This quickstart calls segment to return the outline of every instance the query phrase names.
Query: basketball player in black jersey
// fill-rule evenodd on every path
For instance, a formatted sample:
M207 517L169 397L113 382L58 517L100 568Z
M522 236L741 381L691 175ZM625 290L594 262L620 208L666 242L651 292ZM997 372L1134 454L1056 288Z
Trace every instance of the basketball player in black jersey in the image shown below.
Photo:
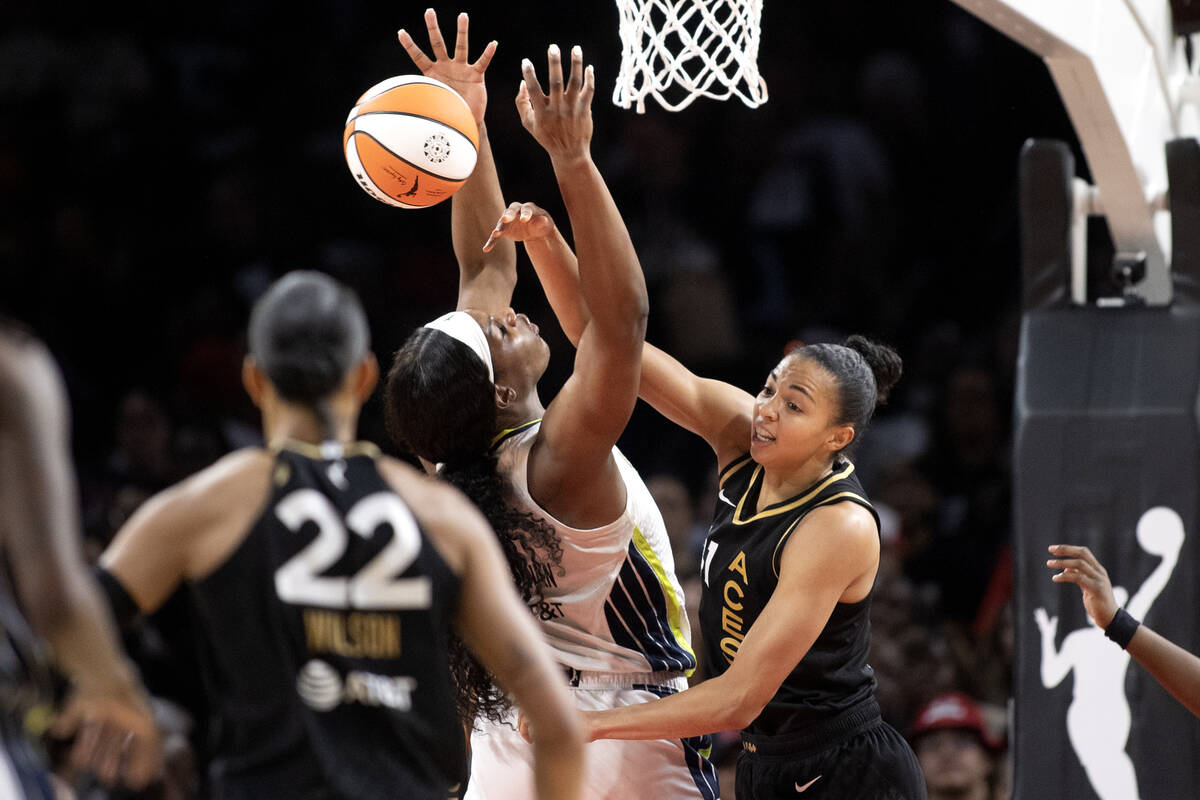
M580 728L552 661L512 587L493 535L477 511L453 488L431 480L353 439L359 408L375 387L379 368L369 350L365 315L353 294L321 273L290 273L272 286L251 313L243 384L262 413L267 449L242 449L147 502L118 534L102 560L115 602L134 612L153 612L183 580L190 584L202 638L202 662L220 738L212 780L221 798L314 798L443 800L465 773L464 745L449 684L446 641L453 628L530 714L548 727L536 746L538 797L575 798L579 780Z
M879 522L845 454L901 373L901 361L894 351L855 335L843 345L811 345L793 350L773 369L756 397L723 382L702 379L649 343L643 353L640 396L671 420L706 439L720 466L720 492L702 560L703 591L700 616L710 679L677 695L641 705L587 713L591 738L633 739L688 736L735 728L743 731L736 786L738 799L811 797L898 800L926 797L925 786L915 756L903 738L880 718L872 669L868 664L870 598L879 562ZM501 218L492 236L522 240L565 332L574 340L590 313L580 300L576 258L546 213L531 204L513 204Z
M69 461L66 397L55 361L37 340L0 319L0 798L54 798L45 770L27 739L30 722L38 720L38 706L52 701L52 689L42 654L44 649L72 683L72 693L52 731L55 735L76 737L71 760L77 767L92 769L102 780L142 788L161 767L158 737L143 691L119 647L111 618L84 562L79 540L75 484Z

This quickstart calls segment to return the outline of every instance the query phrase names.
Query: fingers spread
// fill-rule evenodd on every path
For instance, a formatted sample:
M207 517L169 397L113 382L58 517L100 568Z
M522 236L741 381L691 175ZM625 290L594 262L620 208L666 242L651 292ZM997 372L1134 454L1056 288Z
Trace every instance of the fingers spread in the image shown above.
M420 71L424 72L434 64L415 42L405 29L398 30L398 40L416 66Z
M550 90L550 97L552 101L556 101L560 99L564 90L560 48L555 44L551 44L548 49L548 78Z
M573 93L577 93L582 90L583 82L583 78L582 51L579 45L574 45L571 51L571 60L568 90Z
M528 92L528 102L536 101L543 104L547 98L540 85L536 76L532 63L529 59L523 59L521 64L523 79L522 86L524 91ZM519 91L518 98L521 96Z
M447 58L449 57L444 40L442 36L438 22L436 11L430 7L425 13L424 17L427 27L432 52L437 59Z
M453 55L454 60L466 63L468 52L468 36L469 20L467 12L461 12L457 18L457 31L456 36L455 51Z
M472 66L480 72L484 72L489 66L498 46L498 42L495 40L489 42L480 56Z

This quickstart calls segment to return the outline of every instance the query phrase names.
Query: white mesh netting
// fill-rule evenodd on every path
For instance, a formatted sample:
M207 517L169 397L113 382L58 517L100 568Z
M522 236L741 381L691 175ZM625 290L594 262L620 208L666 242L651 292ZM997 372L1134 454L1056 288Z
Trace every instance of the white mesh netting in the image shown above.
M757 68L762 0L617 0L620 17L619 31L622 44L622 61L613 98L615 104L624 108L635 106L638 113L644 113L645 97L652 96L668 111L679 111L701 96L723 100L735 95L753 109L768 100L767 87Z

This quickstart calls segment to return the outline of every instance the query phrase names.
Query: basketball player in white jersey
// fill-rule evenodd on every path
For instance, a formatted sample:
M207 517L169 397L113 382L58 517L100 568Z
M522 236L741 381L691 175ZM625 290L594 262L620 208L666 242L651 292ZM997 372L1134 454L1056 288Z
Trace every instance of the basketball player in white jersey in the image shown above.
M505 240L479 251L504 206L483 123L483 70L466 79L466 17L461 15L454 57L446 51L432 11L426 15L434 61L405 34L400 39L422 73L454 85L476 111L481 143L479 166L453 200L453 235L460 268L459 308L413 333L397 354L389 375L385 406L393 436L475 499L499 534L516 581L559 662L579 708L598 709L648 701L681 690L696 663L664 523L640 477L614 447L636 401L648 301L640 267L623 223L590 154L593 70L584 70L580 49L573 49L569 80L564 83L558 47L549 48L549 94L544 94L527 60L517 104L523 124L549 155L573 226L585 299L594 316L580 338L573 373L554 400L543 407L536 387L550 356L535 324L509 307L516 279L514 244ZM639 742L598 742L588 746L584 797L597 799L718 797L715 774L707 760L707 737ZM513 800L529 796L529 749L514 728L515 712L489 699L487 686L472 685L476 711L468 800Z

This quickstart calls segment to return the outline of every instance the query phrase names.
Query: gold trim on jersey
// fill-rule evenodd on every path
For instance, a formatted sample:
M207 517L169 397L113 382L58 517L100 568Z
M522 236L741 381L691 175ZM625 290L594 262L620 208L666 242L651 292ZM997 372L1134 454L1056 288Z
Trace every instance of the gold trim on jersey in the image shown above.
M759 464L751 476L746 488L735 509L732 520L735 525L744 525L761 519L790 511L810 501L831 484L847 477L854 471L854 464L847 462L846 468L840 471L832 473L820 481L812 488L794 500L776 504L745 519L740 518L748 496L754 487L755 483L763 475L763 467Z
M805 517L801 516L794 521L780 537L773 552L771 562L773 571L776 578L780 577L779 568L780 550L799 523ZM816 505L814 509L835 503L847 498L859 501L869 507L868 501L863 497L853 492L846 491L836 494Z
M725 482L735 473L752 460L750 455L748 454L736 459L724 468L719 474L719 488L723 487Z
M285 438L269 444L268 449L273 453L277 454L283 450L289 450L310 459L319 460L328 460L329 457L320 445L293 439ZM356 441L341 446L340 457L349 457L364 455L374 459L381 455L380 449L372 443L364 441Z
M542 418L537 418L511 428L505 429L496 434L491 441L489 447L489 452L493 451L502 441L540 422Z

